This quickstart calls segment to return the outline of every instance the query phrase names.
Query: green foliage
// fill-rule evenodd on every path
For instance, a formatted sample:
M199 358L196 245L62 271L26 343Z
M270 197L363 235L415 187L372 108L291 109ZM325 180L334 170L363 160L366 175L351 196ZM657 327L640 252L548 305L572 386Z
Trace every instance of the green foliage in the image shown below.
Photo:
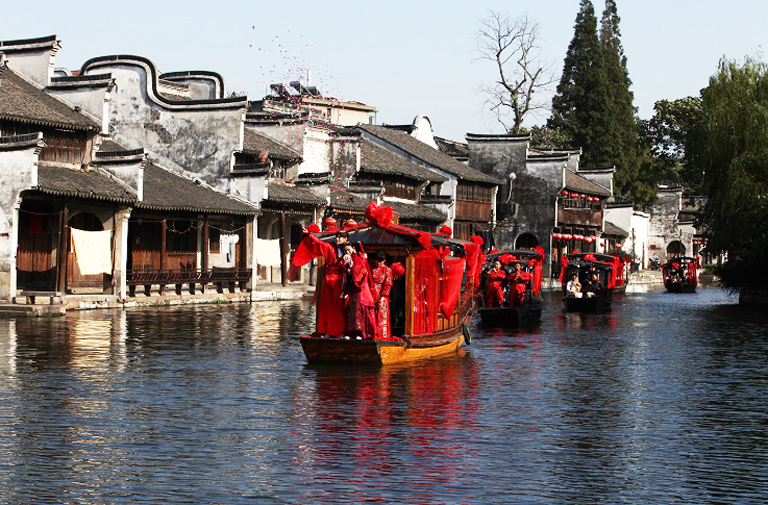
M686 156L703 169L702 188L707 200L703 210L703 220L709 239L707 249L714 254L727 253L727 261L717 272L726 287L768 287L768 236L768 73L765 63L748 58L743 65L727 60L720 61L718 73L711 78L708 87L702 90L702 116L695 147Z
M698 141L702 110L701 97L687 97L673 101L663 100L657 101L654 107L654 116L649 120L642 122L642 135L646 142L646 148L653 160L656 181L668 181L683 184L689 194L700 194L702 171L696 160L696 142Z
M560 130L558 130L544 126L534 126L529 129L524 127L522 127L519 133L524 134L529 133L531 136L531 145L543 149L565 149L570 147L569 140L565 134Z
M592 3L588 0L581 0L580 10L577 15L574 30L574 34L565 57L563 73L553 100L553 112L547 126L562 132L568 140L571 146L583 148L582 164L588 166L604 166L608 164L609 127L608 122L608 92L602 52L597 31L597 21Z
M565 58L563 74L553 101L553 114L547 126L562 132L571 146L583 148L582 166L616 166L615 185L617 194L629 196L641 203L649 203L655 193L655 183L652 179L649 160L639 134L626 58L620 41L619 18L614 0L606 0L599 38L594 8L590 0L581 0L580 10L575 21L574 35Z

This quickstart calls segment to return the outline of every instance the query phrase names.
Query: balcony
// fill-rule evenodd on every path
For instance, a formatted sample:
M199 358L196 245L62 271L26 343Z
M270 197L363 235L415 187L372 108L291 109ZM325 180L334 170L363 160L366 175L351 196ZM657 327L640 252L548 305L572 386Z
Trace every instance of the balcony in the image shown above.
M589 208L558 208L558 214L557 218L558 226L569 226L567 225L583 226L602 227L602 210L597 210Z

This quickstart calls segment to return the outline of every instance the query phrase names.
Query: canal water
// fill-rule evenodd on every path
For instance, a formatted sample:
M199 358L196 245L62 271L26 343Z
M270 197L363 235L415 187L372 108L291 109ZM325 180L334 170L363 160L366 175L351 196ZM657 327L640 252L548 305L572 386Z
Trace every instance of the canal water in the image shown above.
M380 503L447 504L764 504L768 499L768 323L766 316L740 309L728 294L715 288L675 296L656 289L619 296L611 313L598 315L564 314L559 300L548 296L540 325L513 331L473 327L474 342L455 356L399 367L307 366L297 337L312 326L314 310L307 302L242 304L69 313L64 318L0 320L0 504L130 504L143 503L235 504Z

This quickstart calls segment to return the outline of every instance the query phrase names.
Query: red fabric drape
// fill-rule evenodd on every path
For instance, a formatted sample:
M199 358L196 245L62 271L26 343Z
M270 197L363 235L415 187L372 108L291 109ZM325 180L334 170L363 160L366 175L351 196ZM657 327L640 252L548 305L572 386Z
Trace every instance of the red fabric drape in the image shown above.
M564 281L564 277L569 261L566 255L564 254L563 254L560 259L561 265L561 269L559 274L558 281L562 283L568 281Z
M414 265L414 334L427 333L433 332L436 326L437 314L439 309L438 298L439 279L438 252L433 249L420 252L415 258Z
M345 330L345 317L342 297L345 272L334 246L319 239L314 235L308 234L300 243L291 260L291 270L299 267L318 257L322 256L325 260L325 273L320 298L317 302L317 332L332 335L342 335Z
M449 317L453 314L454 310L459 298L461 289L461 283L466 265L465 258L461 259L446 259L443 263L443 269L441 287L441 299L440 309L444 316Z

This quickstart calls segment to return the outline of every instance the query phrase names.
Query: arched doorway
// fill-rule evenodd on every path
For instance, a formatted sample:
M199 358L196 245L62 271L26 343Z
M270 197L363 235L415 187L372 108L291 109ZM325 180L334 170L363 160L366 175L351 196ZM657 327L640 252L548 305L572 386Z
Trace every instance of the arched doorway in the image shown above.
M77 251L72 251L72 240L70 240L68 246L67 271L67 291L74 293L103 293L105 289L110 286L111 274L102 273L90 274L82 273L79 263L85 261L93 261L93 255L108 254L111 260L113 257L111 243L108 248L109 250L100 251L96 249L101 242L95 242L88 247L88 260L82 256L77 258ZM100 232L105 230L101 221L96 215L85 212L79 212L71 217L68 222L70 233L75 230L90 232Z
M535 235L526 232L518 236L515 242L515 249L533 249L540 244Z
M683 256L686 252L686 248L682 242L678 240L674 240L668 244L666 251L668 256L677 256L675 255Z

